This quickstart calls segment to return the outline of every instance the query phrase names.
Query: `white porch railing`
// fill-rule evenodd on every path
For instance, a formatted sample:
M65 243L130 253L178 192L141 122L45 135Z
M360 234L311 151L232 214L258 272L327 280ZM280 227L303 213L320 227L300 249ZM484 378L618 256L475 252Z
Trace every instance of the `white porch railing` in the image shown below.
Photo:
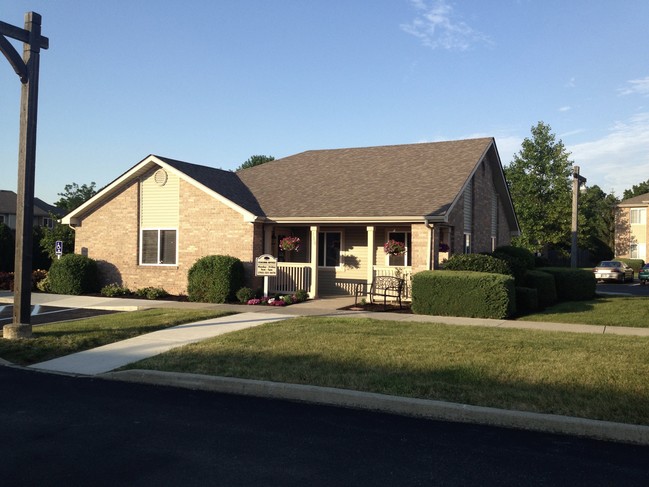
M411 283L412 269L409 267L395 267L377 266L373 266L373 272L374 276L388 276L399 277L405 280L405 284L403 290L403 299L411 299L410 287L411 289Z
M294 263L278 262L277 267L277 276L269 278L269 283L270 291L274 293L294 293L300 289L310 292L311 270L308 264L300 263Z

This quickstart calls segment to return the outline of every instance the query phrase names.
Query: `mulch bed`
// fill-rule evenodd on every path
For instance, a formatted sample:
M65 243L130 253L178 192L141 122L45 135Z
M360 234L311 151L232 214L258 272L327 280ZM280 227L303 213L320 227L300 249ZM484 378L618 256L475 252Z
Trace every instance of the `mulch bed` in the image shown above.
M409 303L404 303L402 308L400 309L398 305L392 304L388 304L384 307L383 303L372 303L360 304L347 306L339 309L344 310L356 311L373 312L391 312L413 314Z

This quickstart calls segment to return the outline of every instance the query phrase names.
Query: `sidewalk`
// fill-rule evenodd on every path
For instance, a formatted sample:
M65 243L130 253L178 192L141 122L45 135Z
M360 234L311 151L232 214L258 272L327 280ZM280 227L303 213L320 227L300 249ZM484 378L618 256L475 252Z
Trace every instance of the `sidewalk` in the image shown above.
M67 296L36 293L32 295L32 304L52 306L118 310L132 310L154 308L201 308L234 310L240 314L181 325L101 347L32 365L30 369L43 371L159 385L306 402L354 408L447 421L464 422L596 438L604 440L649 445L649 427L544 414L499 409L330 388L190 374L140 370L112 371L123 366L183 345L196 342L225 333L299 316L315 316L362 317L381 320L431 322L461 326L465 325L587 333L649 336L649 329L485 319L417 315L404 313L348 311L338 309L354 303L350 297L320 299L285 307L246 306L79 296ZM10 293L0 292L0 305L13 303L13 298Z

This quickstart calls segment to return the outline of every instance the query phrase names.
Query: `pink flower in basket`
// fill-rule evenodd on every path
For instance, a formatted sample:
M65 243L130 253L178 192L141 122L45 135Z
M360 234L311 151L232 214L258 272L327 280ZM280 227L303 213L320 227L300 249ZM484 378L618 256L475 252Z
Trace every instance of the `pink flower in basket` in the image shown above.
M384 245L384 250L386 254L398 256L404 254L406 250L405 243L394 240L388 240Z
M298 252L300 248L301 241L299 237L288 236L281 239L279 245L280 249L284 251L294 251Z

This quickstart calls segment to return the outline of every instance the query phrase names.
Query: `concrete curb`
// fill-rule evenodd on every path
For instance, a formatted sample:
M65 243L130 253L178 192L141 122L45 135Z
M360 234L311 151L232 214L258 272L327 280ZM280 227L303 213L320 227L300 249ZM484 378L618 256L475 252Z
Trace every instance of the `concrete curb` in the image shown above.
M547 414L515 411L430 400L394 396L325 387L210 376L186 373L174 373L144 370L127 370L107 373L95 377L113 380L159 385L232 394L287 400L383 412L387 413L447 421L489 425L508 428L569 435L626 443L649 445L649 426L634 425Z

